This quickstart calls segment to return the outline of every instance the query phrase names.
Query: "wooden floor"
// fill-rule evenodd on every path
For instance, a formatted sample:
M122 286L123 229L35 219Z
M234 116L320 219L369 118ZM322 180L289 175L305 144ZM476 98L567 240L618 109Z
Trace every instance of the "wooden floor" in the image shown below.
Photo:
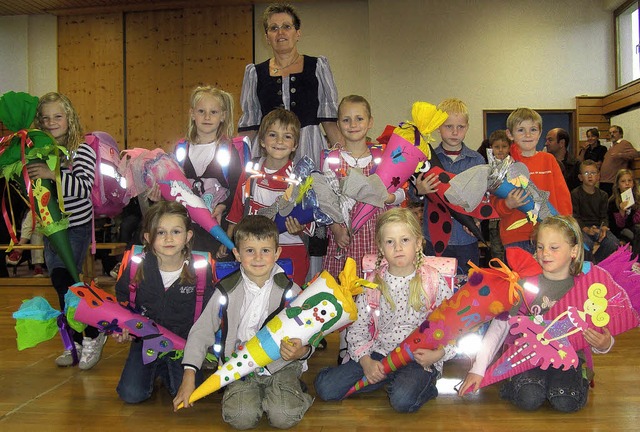
M52 287L0 287L0 431L184 431L201 430L224 431L233 429L222 421L220 413L220 394L214 394L196 404L194 408L172 413L171 399L164 388L160 388L151 400L138 405L126 405L118 399L115 390L127 351L127 346L108 340L101 362L91 371L82 371L77 368L57 368L53 360L63 350L59 338L21 352L16 349L13 312L18 309L21 300L37 295L45 296L54 306L57 301ZM414 414L397 414L390 407L383 391L354 397L344 401L329 403L316 400L295 431L463 431L623 431L640 430L640 331L635 329L619 337L612 353L596 357L596 386L591 391L587 406L576 414L558 414L547 407L535 412L524 412L516 409L499 399L496 385L483 390L480 394L461 399L453 394L452 387L459 382L468 366L468 360L455 360L445 365L445 377L439 381L440 396ZM313 379L320 368L334 363L337 352L336 335L330 335L328 349L317 353L310 361L310 370L303 376L313 394ZM273 430L264 418L256 430ZM101 277L103 287L112 284L111 278Z

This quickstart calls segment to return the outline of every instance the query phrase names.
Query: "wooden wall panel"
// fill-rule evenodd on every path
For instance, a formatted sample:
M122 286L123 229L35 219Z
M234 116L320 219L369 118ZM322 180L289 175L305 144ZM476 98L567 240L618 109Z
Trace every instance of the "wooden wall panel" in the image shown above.
M102 130L114 136L121 148L124 148L124 132L123 49L122 15L118 13L104 15L95 15L67 16L58 18L58 87L60 92L67 95L71 100L79 114L85 131Z
M235 7L197 8L184 10L185 37L184 42L184 60L185 112L183 119L187 123L188 98L193 88L198 85L209 84L231 93L235 101L234 120L236 125L241 111L239 101L245 66L253 61L253 31L252 6L237 6Z
M127 124L127 148L140 147L151 149L158 147L170 150L184 128L182 120L185 104L183 94L182 58L183 36L183 10L172 10L125 14L126 45L126 102Z
M603 97L581 96L576 97L576 115L577 119L576 124L576 129L574 132L576 139L573 141L579 141L579 130L582 127L597 127L600 133L600 138L604 139L608 138L609 134L608 130L610 125L608 118L604 116L603 107ZM581 146L586 144L586 140L580 140L579 142L579 146L574 146L576 152Z

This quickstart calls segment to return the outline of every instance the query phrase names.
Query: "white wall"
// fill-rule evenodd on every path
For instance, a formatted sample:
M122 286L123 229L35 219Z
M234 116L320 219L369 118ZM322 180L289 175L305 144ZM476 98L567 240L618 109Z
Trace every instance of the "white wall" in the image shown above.
M633 144L636 149L640 150L640 108L626 112L622 114L611 117L611 125L617 125L623 128L624 138Z
M28 20L27 16L13 16L9 17L0 17L0 53L0 78L0 95L8 91L28 91Z

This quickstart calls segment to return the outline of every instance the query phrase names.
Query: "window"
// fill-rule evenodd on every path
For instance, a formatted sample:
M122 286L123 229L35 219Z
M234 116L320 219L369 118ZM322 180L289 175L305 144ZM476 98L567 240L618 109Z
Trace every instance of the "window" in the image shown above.
M639 1L628 1L615 11L616 44L617 70L617 86L621 87L631 82L640 78L640 43L639 12Z

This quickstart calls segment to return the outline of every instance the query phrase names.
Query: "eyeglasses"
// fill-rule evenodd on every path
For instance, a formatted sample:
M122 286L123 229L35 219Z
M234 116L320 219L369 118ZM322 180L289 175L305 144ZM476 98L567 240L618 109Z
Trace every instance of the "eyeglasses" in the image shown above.
M286 23L279 26L274 24L270 26L267 27L267 31L271 33L276 33L281 29L288 32L289 31L295 28L294 27L293 25L288 23Z
M584 173L580 173L584 176L594 176L598 175L598 172L582 172Z

